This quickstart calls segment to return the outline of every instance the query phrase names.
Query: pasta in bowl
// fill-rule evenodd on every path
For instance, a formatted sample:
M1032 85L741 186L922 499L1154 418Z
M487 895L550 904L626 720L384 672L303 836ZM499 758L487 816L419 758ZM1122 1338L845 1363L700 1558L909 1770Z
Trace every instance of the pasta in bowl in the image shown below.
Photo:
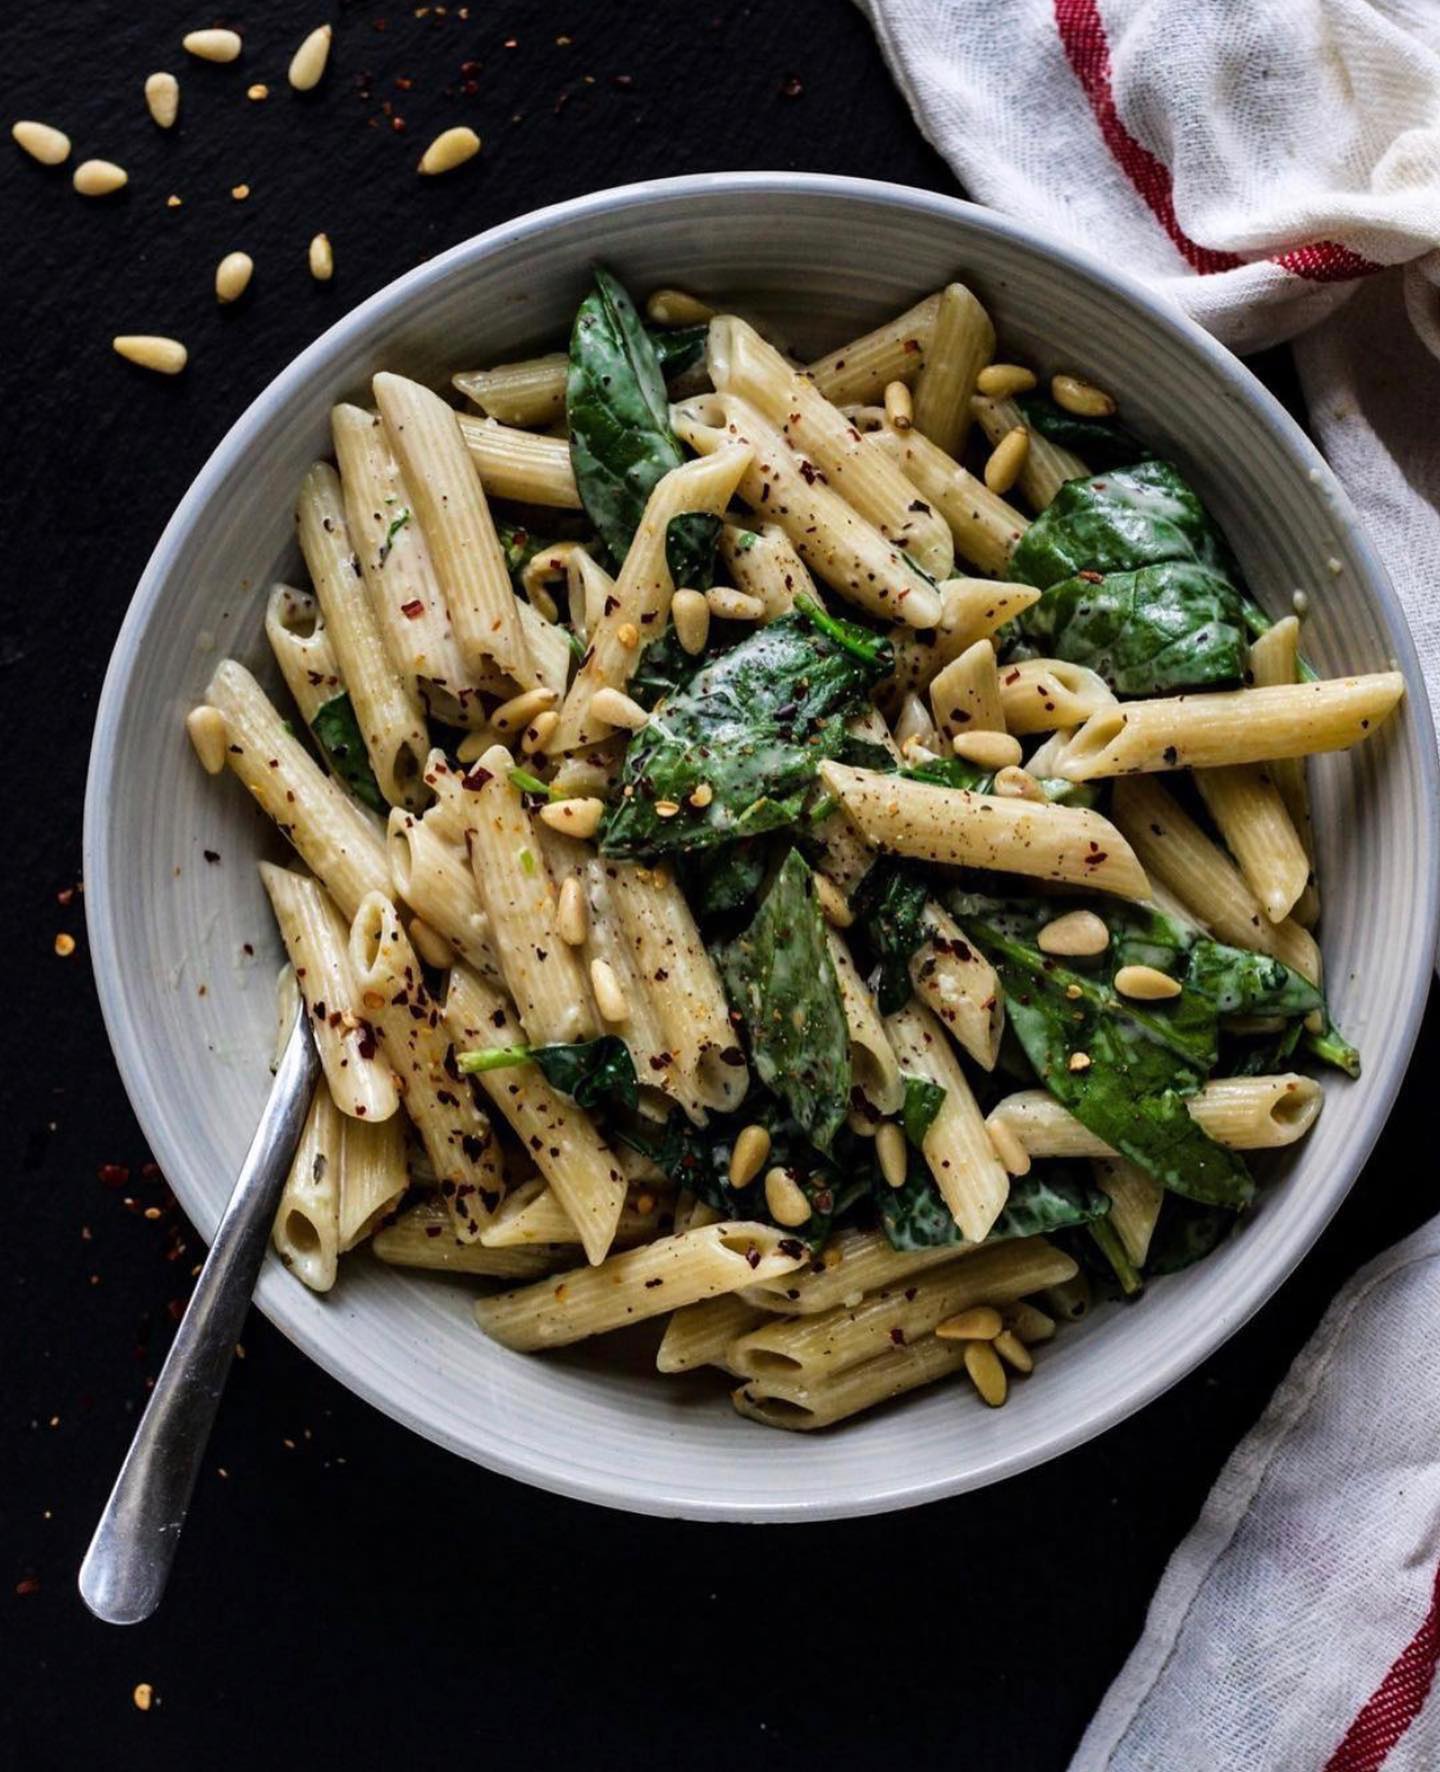
M1321 1111L1320 1067L1359 1068L1345 1005L1326 1000L1315 936L1328 836L1311 818L1303 758L1356 745L1387 752L1403 674L1312 669L1296 618L1267 618L1165 434L1094 363L1028 337L1013 293L992 319L982 277L949 280L817 356L739 282L687 274L684 295L626 268L643 308L606 269L575 287L567 348L473 357L445 398L440 375L376 353L330 410L330 454L299 474L298 536L309 589L285 581L257 600L296 722L236 657L217 665L188 724L206 767L230 767L299 853L262 874L326 1072L276 1229L276 1249L332 1310L418 1270L447 1272L448 1324L473 1314L464 1359L559 1348L648 1321L651 1373L717 1369L740 1414L773 1426L823 1429L953 1373L967 1375L877 1422L1030 1392L1069 1354L1056 1323L1216 1249L1217 1270L1268 1227L1229 1236L1257 1195L1245 1151L1295 1144ZM1202 1266L1073 1337L1081 1349L1194 1283ZM736 1466L764 1437L736 1422ZM814 1445L869 1432L864 1418Z

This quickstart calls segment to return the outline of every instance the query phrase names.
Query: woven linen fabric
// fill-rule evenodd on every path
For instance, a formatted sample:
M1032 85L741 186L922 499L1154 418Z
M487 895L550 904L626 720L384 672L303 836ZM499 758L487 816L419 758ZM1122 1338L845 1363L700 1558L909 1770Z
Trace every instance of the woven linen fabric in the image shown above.
M1390 571L1412 627L1434 707L1440 695L1440 0L876 0L859 0L919 124L974 198L1069 239L1146 280L1237 352L1292 340L1313 428ZM1431 1696L1440 1642L1440 1415L1434 1374L1440 1349L1440 1223L1429 1225L1362 1271L1340 1295L1258 1425L1235 1452L1156 1592L1142 1637L1086 1733L1070 1772L1434 1772L1440 1765L1440 1696Z

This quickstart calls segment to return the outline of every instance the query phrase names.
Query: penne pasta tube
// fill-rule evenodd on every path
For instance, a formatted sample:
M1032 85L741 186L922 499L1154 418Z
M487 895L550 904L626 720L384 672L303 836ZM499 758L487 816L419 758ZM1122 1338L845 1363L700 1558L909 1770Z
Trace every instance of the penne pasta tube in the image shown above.
M207 701L224 715L227 731L226 761L330 893L343 914L350 917L368 892L389 889L389 875L383 841L373 818L331 776L325 775L284 723L252 675L236 661L227 659L218 666L206 692Z
M591 1037L601 1032L584 967L576 949L563 941L557 923L558 895L538 829L511 778L513 759L504 745L494 745L463 777L449 776L443 792L463 822L474 880L486 915L492 947L527 1036L532 1043L568 1043Z
M545 507L578 510L582 507L567 440L513 428L490 417L479 418L456 414L459 431L486 495Z
M1164 1196L1163 1186L1137 1165L1119 1156L1094 1159L1092 1166L1097 1187L1111 1200L1109 1222L1119 1236L1128 1259L1138 1268L1145 1263Z
M868 1116L874 1120L898 1115L904 1103L905 1087L898 1060L872 996L861 977L847 945L836 930L827 926L826 937L835 969L850 1040L852 1087L863 1099Z
M366 1239L398 1205L409 1188L403 1119L397 1115L382 1122L348 1117L343 1120L340 1152L338 1229L340 1250L348 1251Z
M383 373L374 377L374 394L390 441L414 501L415 511L445 594L453 634L468 673L482 675L491 661L526 690L544 682L527 634L486 498L452 409L431 391L403 377Z
M952 1261L969 1246L963 1244L897 1251L881 1230L845 1227L833 1232L819 1261L792 1275L747 1287L741 1296L761 1309L786 1315L812 1316L842 1305L857 1307L865 1295Z
M913 382L923 366L942 298L937 291L893 319L810 364L807 373L823 395L837 406L878 401L891 381Z
M1069 480L1088 477L1090 469L1078 456L1048 440L1028 425L1017 401L976 394L971 401L972 413L991 444L996 445L1016 428L1026 428L1029 435L1028 451L1018 481L1020 491L1033 510L1042 511L1053 501L1061 486Z
M284 1266L313 1291L328 1292L336 1279L339 1248L338 1219L342 1118L331 1099L323 1077L317 1084L280 1200L272 1230L272 1243Z
M935 580L948 576L954 564L953 542L946 523L914 496L914 489L899 468L885 456L867 448L860 433L808 378L792 367L742 319L721 315L710 324L707 357L712 383L719 394L738 396L779 430L789 447L813 463L836 494L894 546L903 549Z
M1306 887L1310 871L1309 858L1291 820L1286 805L1265 764L1244 764L1194 772L1194 779L1209 814L1246 881L1272 923L1288 917Z
M984 307L966 286L954 281L942 291L924 364L915 382L913 422L917 430L953 458L962 452L971 422L971 401L980 371L993 359L996 333Z
M1099 710L1107 710L1116 706L1116 698L1102 677L1087 667L1057 659L1032 659L1008 664L999 674L999 691L1007 729L1018 737L1063 727L1076 727Z
M1116 827L1093 810L968 792L825 761L818 770L822 782L873 849L943 865L977 867L1075 884L1141 901L1149 896L1149 884L1134 851Z
M915 428L901 433L887 424L867 438L868 447L885 453L902 471L921 497L942 515L950 528L958 555L982 572L1000 576L1006 573L1015 547L1029 525L1028 519Z
M481 1240L488 1247L520 1247L537 1244L572 1245L581 1241L579 1232L557 1193L541 1174L511 1190ZM670 1206L656 1194L644 1191L626 1200L616 1224L613 1247L621 1248L652 1240L661 1233Z
M396 674L362 580L346 521L339 475L328 463L316 463L304 478L296 509L298 539L314 588L329 640L381 793L389 803L415 807L428 798L422 778L423 760L430 746L423 712L413 687Z
M455 1237L448 1212L441 1200L432 1198L420 1202L374 1234L369 1245L376 1256L389 1265L514 1280L534 1278L573 1258L573 1250L538 1247L514 1247L494 1248L475 1241L462 1242Z
M1311 873L1304 891L1294 907L1295 917L1307 928L1313 927L1319 916L1319 895L1313 872L1315 848L1305 763L1303 759L1267 759L1266 770L1282 798L1311 865ZM1256 688L1297 682L1299 654L1299 620L1293 615L1277 622L1252 642L1249 655L1250 680Z
M1006 719L999 688L999 676L994 647L989 638L977 641L941 670L931 681L929 693L933 719L947 743L959 734L978 731L1006 732Z
M1033 587L1000 583L991 579L957 578L948 580L939 587L942 609L937 629L922 635L906 629L892 629L890 638L895 658L894 682L903 693L925 690L937 673L981 640L988 638L1038 600L1041 593Z
M1295 1143L1308 1132L1323 1107L1323 1088L1315 1079L1296 1073L1211 1080L1185 1102L1190 1115L1215 1142L1237 1150L1279 1148ZM1002 1099L992 1110L990 1119L1001 1119L1031 1157L1089 1157L1114 1158L1118 1155L1070 1114L1057 1099L1043 1089L1019 1091Z
M450 1037L440 1010L426 991L420 967L390 900L378 891L364 898L352 924L350 946L351 968L371 1013L382 1054L394 1074L407 1114L420 1136L450 1215L453 1233L465 1241L475 1241L490 1220L505 1190L500 1154L488 1117L476 1104L467 1082L454 1070Z
M1347 748L1371 735L1383 723L1404 694L1404 676L1392 671L1354 677L1131 702L1100 710L1082 725L1060 759L1060 774L1071 780L1182 768L1200 769L1304 756Z
M890 1348L885 1354L815 1383L780 1379L748 1380L730 1394L737 1413L766 1426L796 1431L811 1431L833 1425L862 1411L955 1373L964 1368L966 1343L929 1337L913 1345Z
M764 523L753 529L729 520L721 528L718 550L736 587L759 598L765 606L765 620L773 620L793 609L797 595L816 596L813 579L782 527L774 523Z
M999 1242L960 1255L946 1264L865 1297L860 1304L817 1315L769 1318L736 1340L727 1351L727 1362L749 1379L812 1384L873 1360L896 1346L913 1346L948 1317L980 1304L1003 1305L1075 1276L1077 1265L1069 1256L1037 1237Z
M671 408L676 434L705 456L735 442L748 446L752 457L736 489L748 508L780 525L809 569L841 596L872 615L918 628L933 627L940 614L939 596L899 550L827 485L823 473L787 444L781 431L747 402L733 395L718 395Z
M1009 1190L1009 1176L996 1154L981 1113L954 1050L934 1015L913 1000L902 1010L886 1018L885 1027L904 1073L924 1078L943 1087L945 1096L923 1139L921 1149L943 1199L967 1240L978 1242L984 1238L1003 1209Z
M1147 874L1178 899L1189 916L1225 943L1276 956L1314 984L1321 976L1320 952L1311 934L1291 919L1272 924L1236 866L1156 780L1148 777L1125 778L1116 783L1111 806L1115 822L1130 840Z
M259 870L310 1019L317 1050L333 1103L342 1115L380 1123L398 1114L399 1099L387 1065L378 1059L369 1017L349 964L349 927L323 888L312 878L262 861Z
M627 1182L617 1159L583 1108L551 1086L536 1064L523 1064L479 1072L476 1080L525 1147L566 1213L591 1264L601 1262L613 1241L625 1203ZM451 971L444 1007L445 1021L457 1051L524 1045L524 1035L503 994L460 965Z
M457 723L472 724L484 717L477 693L481 688L504 697L509 680L495 668L473 680L460 653L428 543L420 527L413 500L379 415L358 407L341 404L332 409L331 426L350 536L363 572L372 609L394 670L425 699L437 692L440 708Z
M927 905L922 920L926 939L910 958L909 973L915 994L967 1054L986 1071L994 1070L1005 1020L1003 997L995 970L983 954L967 942L960 927L941 906L932 900Z
M611 1257L597 1268L577 1270L514 1292L478 1300L474 1310L481 1329L509 1348L525 1351L568 1344L796 1270L808 1259L805 1246L772 1226L745 1222L722 1222L674 1235Z
M654 1003L674 1067L690 1096L705 1106L725 1113L738 1108L749 1087L749 1071L730 1019L729 1006L715 966L705 947L688 904L666 869L608 861L604 866L609 899L643 988L655 985Z
M507 425L540 428L564 419L568 357L563 351L480 370L453 374L452 386L491 417Z
M591 703L598 688L625 688L635 668L643 644L662 637L675 587L667 558L666 537L674 517L694 513L722 514L750 462L750 450L725 448L671 470L659 481L651 493L616 582L588 636L587 651L560 711L560 725L548 744L552 752L571 751L612 735L613 727L592 711Z
M747 1331L765 1319L766 1313L737 1294L727 1294L683 1307L671 1316L657 1351L656 1368L661 1373L683 1372L706 1366L717 1366L727 1370L726 1355L729 1346Z
M293 701L308 728L321 708L346 691L341 672L313 594L277 582L271 589L266 612L266 634Z
M490 922L482 903L461 834L459 842L447 840L429 812L421 819L395 808L391 814L387 835L387 855L395 891L412 911L453 946L456 956L494 983L503 978L490 933Z

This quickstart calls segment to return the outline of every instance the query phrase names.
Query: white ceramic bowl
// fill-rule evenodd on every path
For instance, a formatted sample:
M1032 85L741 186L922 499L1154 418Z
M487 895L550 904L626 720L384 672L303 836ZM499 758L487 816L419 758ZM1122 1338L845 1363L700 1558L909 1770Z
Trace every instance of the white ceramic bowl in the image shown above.
M202 777L181 726L221 652L263 662L263 588L296 569L290 508L305 465L328 452L331 403L360 396L382 365L441 383L451 369L513 357L563 338L593 261L605 260L639 291L667 281L764 310L807 353L828 348L960 273L987 301L1009 353L1045 368L1073 368L1122 395L1126 418L1188 470L1225 528L1262 603L1285 612L1297 587L1310 596L1306 649L1325 672L1402 667L1414 693L1377 741L1314 769L1328 976L1337 1019L1365 1051L1360 1083L1327 1076L1328 1109L1246 1231L1210 1260L1061 1336L1003 1411L986 1411L955 1385L922 1393L826 1435L777 1435L734 1417L719 1381L677 1382L600 1353L528 1358L488 1343L472 1325L465 1285L385 1270L364 1257L348 1262L333 1296L316 1298L268 1259L257 1298L271 1320L342 1382L415 1430L493 1469L568 1495L654 1514L753 1520L835 1517L900 1507L988 1483L1085 1441L1176 1382L1242 1324L1291 1272L1354 1182L1399 1089L1426 997L1436 929L1436 746L1413 648L1394 594L1330 472L1300 431L1230 354L1120 273L989 212L947 198L881 184L786 174L720 175L626 187L533 214L459 246L382 291L310 347L238 421L199 476L158 544L121 631L100 703L91 764L84 841L89 931L106 1022L125 1083L153 1152L202 1235L211 1236L267 1089L278 944L252 861L274 841L233 781Z

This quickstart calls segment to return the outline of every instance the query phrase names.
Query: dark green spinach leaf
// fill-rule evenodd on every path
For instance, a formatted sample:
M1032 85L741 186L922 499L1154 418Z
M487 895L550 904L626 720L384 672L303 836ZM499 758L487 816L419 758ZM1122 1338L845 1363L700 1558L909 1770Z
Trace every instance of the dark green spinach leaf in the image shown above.
M921 1076L904 1074L904 1097L901 1115L901 1122L906 1139L917 1148L921 1146L926 1135L944 1103L946 1091L943 1086Z
M878 964L877 1004L882 1015L894 1014L904 1007L912 993L910 962L928 938L925 926L925 910L932 893L924 877L895 861L883 859L873 863L851 898L855 921Z
M1109 1198L1093 1186L1079 1166L1054 1163L1036 1166L1025 1176L1012 1179L1007 1204L986 1239L986 1243L1049 1233L1103 1218L1110 1210ZM900 1189L891 1189L876 1172L871 1193L884 1233L893 1248L904 1251L961 1244L966 1239L943 1200L923 1159L913 1151L906 1180Z
M466 1051L457 1055L458 1070L469 1075L529 1062L535 1063L551 1086L588 1111L618 1104L634 1111L638 1103L638 1084L629 1050L617 1035L605 1035L587 1041L536 1046L520 1045Z
M1146 1274L1158 1276L1181 1271L1207 1256L1244 1221L1223 1208L1208 1206L1171 1194L1164 1199L1145 1263Z
M1062 409L1047 395L1037 390L1017 396L1025 423L1034 433L1080 457L1092 473L1124 464L1133 464L1145 458L1148 452L1141 441L1115 420L1077 415Z
M357 798L377 812L384 814L389 810L373 773L350 696L343 692L320 706L310 722L311 730L333 772Z

